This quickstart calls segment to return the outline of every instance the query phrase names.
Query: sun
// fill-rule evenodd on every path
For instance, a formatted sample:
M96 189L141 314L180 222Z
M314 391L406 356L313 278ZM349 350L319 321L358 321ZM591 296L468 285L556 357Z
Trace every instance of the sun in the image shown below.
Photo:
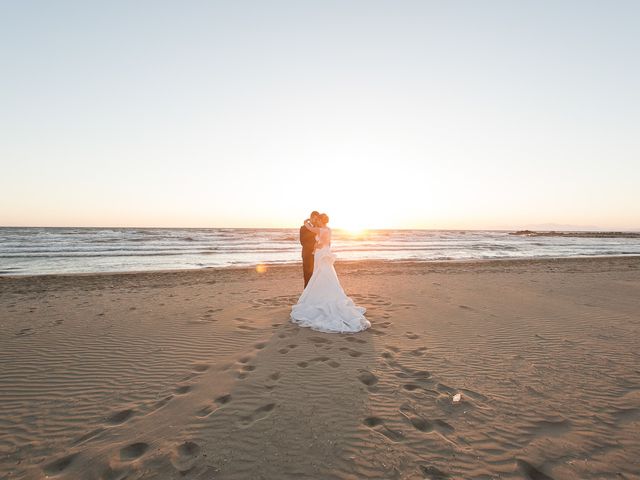
M369 230L371 225L369 219L365 218L360 212L340 212L336 219L335 227L350 236L362 236Z
M338 228L347 234L351 236L361 236L366 233L368 229L366 224L360 219L348 220L347 218L345 222L341 222Z
M351 236L361 236L365 234L367 230L365 227L359 226L355 226L353 227L343 228L342 230L346 233Z

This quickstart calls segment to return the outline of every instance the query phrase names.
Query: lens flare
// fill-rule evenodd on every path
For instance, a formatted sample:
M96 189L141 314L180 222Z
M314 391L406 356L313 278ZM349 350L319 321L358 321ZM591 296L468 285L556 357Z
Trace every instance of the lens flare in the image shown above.
M262 274L266 273L267 269L267 266L263 264L258 264L256 267L256 271L258 274Z

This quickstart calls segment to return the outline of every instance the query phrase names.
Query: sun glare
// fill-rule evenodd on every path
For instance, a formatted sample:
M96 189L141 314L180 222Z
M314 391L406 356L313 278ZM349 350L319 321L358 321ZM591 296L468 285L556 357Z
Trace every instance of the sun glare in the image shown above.
M351 236L358 237L359 237L365 234L367 230L366 228L358 226L354 226L354 227L343 228L342 230L347 234Z
M351 236L360 236L367 231L367 227L366 220L356 215L349 215L347 214L338 219L338 221L335 227L342 231Z

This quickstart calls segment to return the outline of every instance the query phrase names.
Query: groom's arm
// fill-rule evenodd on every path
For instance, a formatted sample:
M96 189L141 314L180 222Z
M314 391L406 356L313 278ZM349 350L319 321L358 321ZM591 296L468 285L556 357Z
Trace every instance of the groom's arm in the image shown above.
M313 226L309 220L304 221L304 225L306 228L314 233L318 233L320 230L320 229Z

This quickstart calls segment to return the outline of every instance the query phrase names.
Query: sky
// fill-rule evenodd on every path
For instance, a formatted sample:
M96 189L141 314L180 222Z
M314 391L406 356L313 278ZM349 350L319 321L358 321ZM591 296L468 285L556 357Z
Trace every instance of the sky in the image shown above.
M0 1L0 226L296 227L313 209L328 212L333 226L348 228L518 228L545 223L617 229L640 229L640 1L485 0L451 1L408 0L150 1Z

